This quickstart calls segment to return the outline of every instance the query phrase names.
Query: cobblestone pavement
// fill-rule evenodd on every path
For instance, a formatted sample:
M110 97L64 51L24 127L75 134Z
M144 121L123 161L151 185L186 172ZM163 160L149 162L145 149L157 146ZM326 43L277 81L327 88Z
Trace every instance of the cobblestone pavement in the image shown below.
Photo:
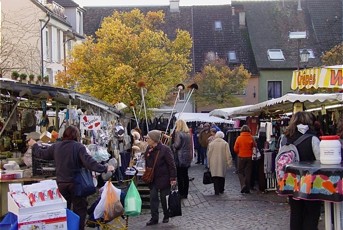
M238 176L233 173L233 169L229 169L227 173L224 194L217 196L214 195L213 185L202 185L202 177L204 169L204 165L193 165L189 170L189 176L195 178L190 183L189 195L187 199L182 200L182 216L171 218L169 223L161 223L164 214L160 212L160 224L152 226L146 226L146 222L150 219L150 210L143 210L140 216L129 218L129 229L210 229L214 229L219 230L223 229L243 230L247 229L252 230L284 230L289 229L289 206L286 198L276 195L275 191L269 191L265 193L254 191L250 194L241 194L240 191ZM324 230L324 220L320 221L319 230ZM324 212L321 217L324 218Z

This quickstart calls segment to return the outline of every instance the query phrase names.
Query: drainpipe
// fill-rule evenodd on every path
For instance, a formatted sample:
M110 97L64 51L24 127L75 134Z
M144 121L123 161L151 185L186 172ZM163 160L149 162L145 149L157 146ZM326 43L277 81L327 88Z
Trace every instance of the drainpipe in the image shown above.
M50 13L47 13L48 19L45 23L41 29L40 33L41 32L40 36L41 34L41 76L43 80L44 74L44 60L43 53L44 55L43 48L43 31L44 29L47 25L51 18L51 17Z

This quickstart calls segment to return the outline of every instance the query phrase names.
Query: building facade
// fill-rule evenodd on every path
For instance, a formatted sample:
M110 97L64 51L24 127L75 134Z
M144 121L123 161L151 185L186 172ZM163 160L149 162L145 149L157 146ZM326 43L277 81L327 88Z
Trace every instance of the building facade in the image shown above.
M64 70L64 63L69 51L75 43L81 42L84 38L83 31L83 12L85 11L72 1L58 0L54 1L48 0L1 0L1 35L2 39L1 44L1 69L2 77L6 77L10 78L14 71L28 75L35 75L33 81L47 81L51 84L55 84L55 75L59 72Z

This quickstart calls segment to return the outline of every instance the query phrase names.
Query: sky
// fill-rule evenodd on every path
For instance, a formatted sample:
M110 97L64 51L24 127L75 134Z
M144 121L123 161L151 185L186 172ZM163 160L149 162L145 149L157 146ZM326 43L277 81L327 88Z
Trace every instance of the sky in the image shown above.
M160 6L165 5L169 5L169 0L73 0L73 1L82 6L149 6L158 5ZM230 4L232 0L180 0L180 6L201 5L219 5Z

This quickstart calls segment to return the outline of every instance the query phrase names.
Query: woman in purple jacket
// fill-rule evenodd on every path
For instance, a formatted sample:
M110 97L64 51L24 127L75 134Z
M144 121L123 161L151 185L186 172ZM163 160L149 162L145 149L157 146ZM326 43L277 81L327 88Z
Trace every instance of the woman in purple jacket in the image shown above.
M156 163L154 169L152 182L148 185L150 190L150 200L151 218L146 224L147 226L152 225L158 224L159 216L158 207L159 209L159 199L158 194L159 194L162 206L164 217L162 223L169 223L169 217L166 199L166 196L169 195L170 190L171 186L176 186L176 168L171 149L160 141L161 137L161 131L157 130L153 130L147 133L146 141L148 142L148 147L145 153L146 167L153 168L156 159Z

